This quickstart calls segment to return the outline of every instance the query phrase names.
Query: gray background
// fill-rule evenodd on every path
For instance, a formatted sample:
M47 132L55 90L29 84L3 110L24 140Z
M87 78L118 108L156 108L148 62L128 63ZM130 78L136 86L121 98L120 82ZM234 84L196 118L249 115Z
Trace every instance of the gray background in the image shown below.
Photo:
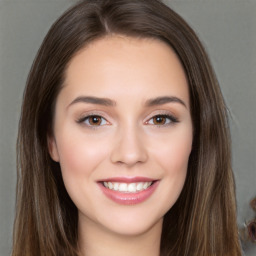
M255 215L249 206L249 202L256 194L256 138L255 134L256 128L256 41L256 0L182 0L176 1L166 0L165 2L185 18L196 31L206 47L220 82L224 96L230 110L230 122L232 135L233 153L233 166L236 178L238 207L238 222L240 226ZM16 177L15 154L16 137L22 96L26 78L35 55L44 37L53 21L67 8L75 2L75 0L0 0L0 256L6 256L10 254L12 238L12 227L14 215ZM256 244L244 243L245 256L256 256Z

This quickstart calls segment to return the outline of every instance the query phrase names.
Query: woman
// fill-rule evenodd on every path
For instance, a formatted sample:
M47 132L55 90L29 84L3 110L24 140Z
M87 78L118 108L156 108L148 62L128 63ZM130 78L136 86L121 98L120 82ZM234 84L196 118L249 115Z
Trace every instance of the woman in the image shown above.
M136 255L233 255L241 255L236 224L234 184L230 156L230 144L226 108L216 79L205 51L194 32L180 16L159 1L119 0L115 1L82 1L68 11L52 26L39 51L28 78L24 99L18 139L18 162L17 211L14 232L13 255Z

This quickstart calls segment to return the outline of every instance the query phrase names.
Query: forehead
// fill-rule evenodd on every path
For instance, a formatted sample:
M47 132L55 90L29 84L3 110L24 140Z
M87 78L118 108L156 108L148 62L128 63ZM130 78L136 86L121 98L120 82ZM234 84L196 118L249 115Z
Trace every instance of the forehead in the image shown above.
M181 64L178 58L170 46L160 40L152 39L140 39L116 35L103 38L94 41L81 50L73 57L68 66L66 72L66 79L64 85L64 90L69 90L69 97L77 97L77 94L98 94L103 97L114 97L119 93L126 92L126 95L137 95L146 89L150 97L155 97L155 94L168 94L173 93L188 99L188 87L185 73Z

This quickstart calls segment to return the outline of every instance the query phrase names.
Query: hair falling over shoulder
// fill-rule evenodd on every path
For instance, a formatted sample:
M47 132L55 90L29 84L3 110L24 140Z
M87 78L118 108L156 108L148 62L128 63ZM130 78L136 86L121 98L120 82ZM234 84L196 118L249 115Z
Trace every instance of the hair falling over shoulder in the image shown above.
M23 101L17 145L17 179L16 216L14 228L12 256L79 256L79 249L77 245L78 235L77 225L78 217L77 209L67 193L62 178L59 164L51 160L48 152L47 137L52 131L52 125L56 98L62 86L65 76L65 70L72 57L87 44L106 35L117 34L141 38L154 38L165 42L175 51L181 62L186 73L189 85L192 118L194 131L193 148L190 157L186 181L182 192L178 200L165 216L161 240L161 256L240 256L241 252L236 221L236 207L234 178L231 167L230 139L227 112L225 104L216 78L206 53L196 34L180 16L161 2L157 0L119 0L115 1L107 0L83 0L67 11L54 23L45 38L35 59L28 77Z

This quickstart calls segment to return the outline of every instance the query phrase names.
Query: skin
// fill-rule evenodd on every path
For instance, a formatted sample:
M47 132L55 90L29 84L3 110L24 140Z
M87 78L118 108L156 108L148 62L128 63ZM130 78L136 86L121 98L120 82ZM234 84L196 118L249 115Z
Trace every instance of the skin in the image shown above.
M60 163L63 178L67 191L78 209L79 217L79 244L82 254L88 256L101 256L106 255L119 256L140 255L155 256L160 254L160 241L163 217L176 201L180 194L185 181L189 156L191 151L193 132L189 103L189 94L186 76L178 58L170 47L164 43L154 39L138 39L115 35L103 38L91 43L74 56L67 68L64 86L57 98L53 131L53 136L49 138L49 149L52 159ZM117 203L106 197L100 188L98 181L115 177L137 177L137 176L150 178L158 181L158 185L152 195L143 202L132 205L124 205ZM109 99L113 102L112 106L90 103L77 99L85 96L89 96ZM175 98L177 100L149 106L148 100L166 96ZM179 122L174 122L167 118L163 118L157 123L156 115L170 115L176 118ZM96 125L90 119L80 120L89 115L101 116Z

